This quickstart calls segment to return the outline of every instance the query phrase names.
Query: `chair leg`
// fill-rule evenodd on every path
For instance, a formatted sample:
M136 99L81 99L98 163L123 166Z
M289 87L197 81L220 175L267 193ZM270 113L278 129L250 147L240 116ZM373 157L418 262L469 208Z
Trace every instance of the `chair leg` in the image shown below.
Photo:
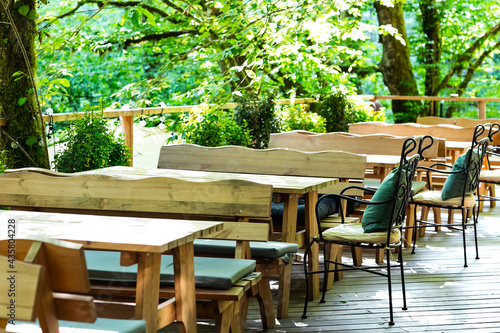
M462 231L463 241L464 259L464 267L468 267L467 261L466 246L466 228L465 224L467 219L467 211L466 209L462 209Z
M310 252L311 246L315 243L315 239L313 237L313 239L305 250L304 255L303 261L306 284L306 294L302 318L303 319L307 318L307 309L309 298L309 292L310 294L309 285L309 274L308 269L307 258Z
M478 248L477 229L477 223L479 214L479 210L476 211L475 206L473 209L473 220L474 236L475 242L476 256L476 260L480 259L479 256Z
M491 184L490 182L489 187L489 194L491 198L490 201L490 208L495 208L496 206L496 200L493 199L496 197L495 192L495 184Z
M404 272L404 267L402 246L400 246L399 249L398 260L400 267L400 272L402 288L403 304L402 310L407 310L406 293L405 285Z
M390 314L390 318L389 325L392 326L394 325L393 311L392 294L391 276L390 259L390 252L387 248L386 250L387 270L388 286L389 306ZM400 249L400 254L402 251L402 249Z

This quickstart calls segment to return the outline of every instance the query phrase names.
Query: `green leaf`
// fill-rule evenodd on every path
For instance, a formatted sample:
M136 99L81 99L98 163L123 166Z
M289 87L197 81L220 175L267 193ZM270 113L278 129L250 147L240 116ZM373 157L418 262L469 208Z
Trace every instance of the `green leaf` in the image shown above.
M18 105L21 106L25 104L27 99L26 97L23 97L18 100Z
M154 15L146 9L145 9L141 7L137 7L137 10L145 16L146 16L147 20L147 21L150 25L154 26L156 25Z
M8 39L6 38L1 40L3 41L2 42L6 44L8 43Z
M26 145L31 146L32 146L38 141L37 138L38 137L28 137L26 140Z
M27 15L28 19L35 21L39 16L39 14L37 14L36 10L32 9L29 12L28 17Z
M28 94L30 94L34 92L34 90L32 88L28 90Z
M25 16L29 13L30 9L31 8L27 5L24 5L18 8L18 11L21 15Z

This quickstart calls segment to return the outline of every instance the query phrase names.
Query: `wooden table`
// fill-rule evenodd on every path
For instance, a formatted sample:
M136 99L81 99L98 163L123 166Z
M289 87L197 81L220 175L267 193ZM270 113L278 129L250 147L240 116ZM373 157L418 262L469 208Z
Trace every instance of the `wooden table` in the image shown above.
M450 156L452 160L451 161L452 165L460 155L465 153L471 146L471 142L461 141L452 141L446 140L445 142L446 152L446 156Z
M192 181L201 180L205 181L231 179L237 179L272 185L274 193L283 194L284 206L282 230L282 241L287 242L296 243L296 228L298 200L300 196L304 196L305 204L305 232L307 245L318 232L317 224L315 214L315 206L318 199L318 190L338 184L339 178L327 178L271 175L196 171L172 169L145 169L129 167L111 167L107 168L83 172L86 173L108 175L130 179L134 179L138 177L166 177ZM319 270L319 250L317 246L313 246L311 254L311 260L310 265L312 270ZM315 274L311 280L311 298L315 299L319 297L319 275Z
M374 173L373 175L370 175L370 178L374 178L382 180L394 169L399 165L401 158L400 156L392 155L379 155L363 154L366 158L366 165L367 169L373 169Z
M222 222L194 221L167 219L154 219L67 214L14 211L0 211L0 238L7 239L7 219L15 218L16 233L15 238L35 238L46 237L80 243L85 249L122 251L137 254L138 262L135 317L147 321L147 332L155 332L174 318L182 323L179 327L181 332L196 332L196 307L194 273L194 259L193 240L222 229ZM159 295L161 256L166 251L172 252L174 259L175 299L158 305Z

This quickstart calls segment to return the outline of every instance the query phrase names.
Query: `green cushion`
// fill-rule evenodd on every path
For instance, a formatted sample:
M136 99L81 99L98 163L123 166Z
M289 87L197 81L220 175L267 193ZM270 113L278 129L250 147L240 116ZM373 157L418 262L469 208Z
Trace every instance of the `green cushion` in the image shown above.
M376 205L367 205L362 218L362 226L365 233L386 231L391 223L393 218L391 214L393 203L390 202L386 204ZM393 198L397 189L397 176L399 168L392 170L390 174L386 176L373 196L371 202L380 202L389 200ZM402 173L402 181L406 181L404 177L404 173ZM401 203L398 203L395 212L396 214L398 207Z
M290 254L296 254L299 247L296 243L274 242L250 242L251 254L253 258L274 259ZM202 239L197 239L193 241L195 254L226 256L234 256L236 245L236 241L224 240Z
M464 186L466 186L466 171L468 166L466 164L468 158L467 154L468 155L471 150L470 149L465 153L458 157L453 165L452 170L453 172L459 171L459 173L451 174L448 176L443 186L441 197L442 200L446 200L457 197L461 197L464 192ZM475 150L471 158L473 161L479 162L479 157L478 153ZM475 191L468 191L466 190L465 194L471 194Z
M122 320L98 318L94 323L85 323L65 321L59 321L59 325L61 329L71 328L71 330L64 330L65 332L84 333L99 332L104 333L108 332L117 333L146 333L146 322L143 320ZM39 332L39 326L38 321L35 323L16 321L16 325L8 325L7 328L9 332Z
M195 275L195 284L197 288L229 289L234 283L255 270L256 264L255 260L202 257L195 257L194 261ZM137 274L137 265L127 266L120 266L120 253L108 251L96 251L86 250L85 253L90 279L100 281L108 281L135 282ZM173 262L173 257L170 255L162 255L160 283L166 285L174 285Z

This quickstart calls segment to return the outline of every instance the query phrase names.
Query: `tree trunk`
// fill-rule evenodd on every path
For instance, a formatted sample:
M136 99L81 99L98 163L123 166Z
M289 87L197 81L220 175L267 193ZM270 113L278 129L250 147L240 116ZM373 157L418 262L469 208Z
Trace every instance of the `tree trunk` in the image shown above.
M420 8L422 15L422 22L421 24L423 32L426 36L425 47L423 58L423 62L425 65L425 96L437 96L438 92L437 90L440 80L440 76L439 63L441 55L442 43L440 28L440 23L439 14L437 9L436 0L421 0L420 4ZM427 116L437 116L439 104L436 100L435 102L426 103L423 114Z
M19 43L9 18L5 11L8 3L12 4L8 9L16 26L27 54L33 74L36 70L36 60L35 39L37 35L35 22L32 18L36 12L36 0L24 0L15 2L2 1L0 5L0 52L0 113L7 119L7 125L2 128L5 132L0 132L0 149L7 149L7 167L12 168L35 166L49 168L46 144L43 139L41 121L38 116L36 99L33 91L37 87L33 87L28 75L28 68L22 52L22 47ZM33 12L24 16L20 14L20 6L28 6ZM19 71L25 74L11 76Z
M397 29L405 43L405 45L395 37L390 35L380 35L380 41L383 47L383 53L379 68L382 73L384 82L392 95L411 96L417 96L419 95L415 78L410 60L409 42L406 34L402 3L398 1L394 4L394 7L386 7L377 1L373 4L377 12L378 20L380 26L389 25ZM421 107L421 103L414 101L404 101L392 100L392 108L396 122L406 122L415 121Z

